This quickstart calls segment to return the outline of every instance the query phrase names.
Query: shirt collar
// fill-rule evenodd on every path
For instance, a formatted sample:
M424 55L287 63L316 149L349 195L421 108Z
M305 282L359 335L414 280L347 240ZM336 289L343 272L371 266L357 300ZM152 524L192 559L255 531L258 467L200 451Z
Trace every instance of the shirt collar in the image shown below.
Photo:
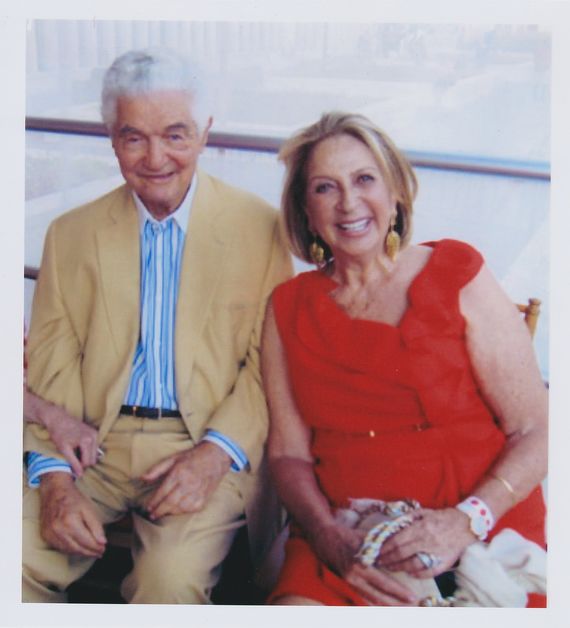
M167 217L175 220L185 235L190 215L191 208L195 195L198 182L196 173L194 173L191 183L186 195L177 209ZM159 223L149 212L136 192L132 191L133 198L137 209L140 233L142 234L146 222Z

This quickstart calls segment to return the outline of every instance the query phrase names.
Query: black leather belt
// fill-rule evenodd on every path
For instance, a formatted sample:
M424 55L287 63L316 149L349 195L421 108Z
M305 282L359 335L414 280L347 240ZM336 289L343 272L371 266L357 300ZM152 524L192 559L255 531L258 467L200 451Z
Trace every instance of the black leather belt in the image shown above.
M120 414L143 418L155 419L166 418L181 418L181 413L177 410L144 407L140 406L122 405L120 409Z

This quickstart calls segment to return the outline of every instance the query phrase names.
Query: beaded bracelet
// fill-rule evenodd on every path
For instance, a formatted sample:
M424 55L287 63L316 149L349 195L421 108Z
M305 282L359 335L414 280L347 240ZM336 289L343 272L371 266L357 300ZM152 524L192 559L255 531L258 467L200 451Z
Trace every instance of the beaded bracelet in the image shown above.
M380 553L382 545L390 536L409 525L413 522L413 517L409 515L404 515L392 520L384 521L371 528L368 532L358 553L357 557L363 565L368 566L374 565Z

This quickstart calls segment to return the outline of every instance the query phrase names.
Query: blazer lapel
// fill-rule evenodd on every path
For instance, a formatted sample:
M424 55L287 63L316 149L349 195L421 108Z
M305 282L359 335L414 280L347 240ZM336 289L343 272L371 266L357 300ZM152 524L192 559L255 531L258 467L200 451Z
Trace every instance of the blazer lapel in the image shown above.
M130 372L134 352L138 338L140 313L140 243L137 211L129 189L124 186L119 189L110 206L106 221L96 232L100 269L102 297L108 318L109 336L106 351L114 351L119 363L124 364L122 376L111 382L106 401L105 424L116 418L118 409L117 404L124 393L125 381L125 373Z
M185 405L190 378L196 352L203 329L212 305L215 292L223 271L225 255L224 251L231 237L229 230L224 229L224 221L220 220L221 208L219 195L215 189L209 176L198 171L198 184L190 215L183 256L176 317L175 354L176 380L179 403L183 414L189 410Z

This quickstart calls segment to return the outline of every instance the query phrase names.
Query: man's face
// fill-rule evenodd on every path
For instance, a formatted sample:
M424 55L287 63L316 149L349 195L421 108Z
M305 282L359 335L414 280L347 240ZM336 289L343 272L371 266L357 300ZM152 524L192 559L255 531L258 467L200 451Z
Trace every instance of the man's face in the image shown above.
M165 218L179 206L189 188L196 166L198 158L206 143L211 120L200 134L191 114L191 103L187 94L179 91L162 91L148 94L119 98L117 105L117 117L112 136L112 143L124 178L141 199L150 213L158 220Z

